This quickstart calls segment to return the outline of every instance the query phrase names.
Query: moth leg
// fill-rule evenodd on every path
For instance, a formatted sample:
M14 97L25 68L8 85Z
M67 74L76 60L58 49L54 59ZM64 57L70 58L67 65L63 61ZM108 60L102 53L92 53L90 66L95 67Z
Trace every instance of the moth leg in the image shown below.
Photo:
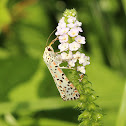
M59 52L55 52L56 55L61 53L60 50Z

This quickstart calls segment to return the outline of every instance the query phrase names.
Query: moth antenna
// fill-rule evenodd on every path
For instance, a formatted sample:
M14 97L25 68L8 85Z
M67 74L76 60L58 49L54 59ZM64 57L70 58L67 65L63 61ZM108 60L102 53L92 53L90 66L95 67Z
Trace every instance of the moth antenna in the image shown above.
M53 43L54 44L55 41L58 40L58 35L54 40L53 39L49 45L50 47Z
M47 46L49 39L51 36L56 30L57 29L53 30L52 32L49 36L47 40L46 45Z

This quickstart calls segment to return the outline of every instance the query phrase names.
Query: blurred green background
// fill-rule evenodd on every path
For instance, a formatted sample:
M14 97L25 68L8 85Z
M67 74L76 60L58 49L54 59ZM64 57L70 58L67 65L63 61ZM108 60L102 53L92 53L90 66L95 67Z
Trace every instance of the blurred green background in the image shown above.
M125 20L126 0L45 0L0 0L0 126L76 126L80 123L76 120L81 112L72 108L78 103L73 101L64 102L60 97L54 82L42 58L47 39L49 35L56 27L58 22L66 8L70 9L75 8L78 13L78 20L83 23L82 27L84 31L82 35L86 37L86 43L83 47L85 54L90 56L91 65L88 66L86 70L89 80L93 83L92 88L96 91L96 95L100 96L96 103L104 110L105 115L103 121L104 126L125 126L124 121L126 117L126 45ZM55 38L55 35L51 35L50 41ZM57 43L54 48L57 52Z

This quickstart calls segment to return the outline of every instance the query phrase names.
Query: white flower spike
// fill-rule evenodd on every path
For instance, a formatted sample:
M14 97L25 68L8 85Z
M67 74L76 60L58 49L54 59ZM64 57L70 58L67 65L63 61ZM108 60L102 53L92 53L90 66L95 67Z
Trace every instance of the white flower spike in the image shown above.
M70 12L64 12L64 17L61 18L58 24L56 34L55 32L56 37L57 35L60 43L62 43L58 45L58 49L60 49L61 54L59 54L61 59L62 59L62 62L67 62L69 67L74 68L78 71L83 74L85 74L85 66L90 64L89 60L90 58L83 53L80 53L79 50L81 48L81 44L85 44L86 43L85 38L84 36L79 35L79 32L83 32L82 27L81 29L82 23L83 22L79 22L76 17L76 12L73 8L72 12L71 10L67 10Z

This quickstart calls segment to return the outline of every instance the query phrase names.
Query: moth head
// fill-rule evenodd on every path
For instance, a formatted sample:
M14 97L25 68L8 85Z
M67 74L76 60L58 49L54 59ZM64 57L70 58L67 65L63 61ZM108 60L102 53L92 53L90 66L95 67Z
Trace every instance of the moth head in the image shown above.
M53 48L51 46L47 46L45 49L46 52L54 52Z

